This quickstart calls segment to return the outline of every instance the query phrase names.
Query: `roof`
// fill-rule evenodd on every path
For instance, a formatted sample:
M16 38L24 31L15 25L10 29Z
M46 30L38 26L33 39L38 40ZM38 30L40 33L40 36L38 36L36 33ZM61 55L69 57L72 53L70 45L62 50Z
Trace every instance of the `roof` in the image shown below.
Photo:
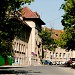
M63 30L58 30L50 28L44 27L43 26L43 30L47 29L50 30L53 34L50 36L54 39L59 40L60 39L60 35L65 31Z
M19 12L25 20L26 19L30 20L28 19L36 21L37 20L38 21L39 19L39 24L44 25L46 24L41 20L40 15L36 12L34 12L27 7L25 7L20 10L19 11Z
M58 30L52 29L53 35L52 33L52 38L57 39L55 40L59 40L60 36L64 31L65 30Z
M22 17L27 18L39 18L39 16L34 12L27 7L25 7L20 10Z
M45 25L45 23L39 18L24 18L24 20L28 20L31 21L29 20L36 21L34 22L40 25Z

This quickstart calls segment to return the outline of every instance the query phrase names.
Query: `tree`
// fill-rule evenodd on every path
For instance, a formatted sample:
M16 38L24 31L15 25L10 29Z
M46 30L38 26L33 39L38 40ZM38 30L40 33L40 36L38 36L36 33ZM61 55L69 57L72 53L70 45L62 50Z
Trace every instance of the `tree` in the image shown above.
M35 0L0 0L0 54L5 57L8 55L12 55L13 54L12 49L12 42L14 38L16 35L17 31L20 31L22 27L19 27L20 26L22 25L23 26L20 22L16 22L15 19L11 19L15 16L16 13L15 13L19 8L20 10L20 7L24 4L28 3L29 4L33 1ZM19 26L18 25L19 23Z
M64 42L65 40L66 45L65 43L65 47L69 50L71 49L74 50L75 48L75 0L64 0L65 2L65 3L61 5L61 8L64 10L65 14L63 16L62 22L61 20L63 26L64 26L65 33L64 38L62 36L63 40Z
M68 50L72 49L73 51L75 47L74 45L75 45L74 35L75 37L75 30L72 28L66 28L63 34L61 34L61 36L59 37L61 37L58 41L58 45L63 48L66 48Z
M61 37L57 40L55 40L57 46L62 48L66 48L66 44L67 38L66 39L67 35L64 31L59 37Z
M33 1L35 0L0 0L0 16L1 18L5 17L6 14L12 12L16 11L18 9L23 5L27 3L29 4Z
M44 29L46 30L42 30L41 34L40 32L39 34L42 39L42 44L44 49L54 50L55 48L55 43L53 38L51 38L52 32L48 29Z

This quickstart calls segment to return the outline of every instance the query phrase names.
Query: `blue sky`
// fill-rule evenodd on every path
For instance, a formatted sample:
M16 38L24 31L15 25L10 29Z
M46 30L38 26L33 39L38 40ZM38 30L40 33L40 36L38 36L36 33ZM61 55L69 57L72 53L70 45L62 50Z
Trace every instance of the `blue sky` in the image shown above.
M41 17L41 19L45 22L47 27L50 28L56 29L59 30L63 29L63 27L61 23L61 21L62 17L61 17L64 13L65 12L61 9L62 10L59 10L61 5L64 1L65 0L35 0L35 1L30 4L32 5L26 5L28 4L24 5L27 6L33 11L39 12L38 13Z

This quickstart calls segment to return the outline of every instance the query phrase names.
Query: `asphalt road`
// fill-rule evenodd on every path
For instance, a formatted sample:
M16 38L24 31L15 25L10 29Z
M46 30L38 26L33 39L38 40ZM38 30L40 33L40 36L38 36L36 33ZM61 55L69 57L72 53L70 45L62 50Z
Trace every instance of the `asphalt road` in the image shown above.
M4 74L9 75L75 75L75 69L73 69L69 67L63 67L52 65L48 66L35 66L21 67L8 67L0 68L0 75L6 75Z

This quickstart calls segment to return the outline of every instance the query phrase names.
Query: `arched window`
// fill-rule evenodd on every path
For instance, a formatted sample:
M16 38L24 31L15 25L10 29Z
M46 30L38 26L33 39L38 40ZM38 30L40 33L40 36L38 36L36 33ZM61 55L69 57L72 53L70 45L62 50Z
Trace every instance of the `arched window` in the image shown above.
M65 58L65 53L63 53L63 58Z

